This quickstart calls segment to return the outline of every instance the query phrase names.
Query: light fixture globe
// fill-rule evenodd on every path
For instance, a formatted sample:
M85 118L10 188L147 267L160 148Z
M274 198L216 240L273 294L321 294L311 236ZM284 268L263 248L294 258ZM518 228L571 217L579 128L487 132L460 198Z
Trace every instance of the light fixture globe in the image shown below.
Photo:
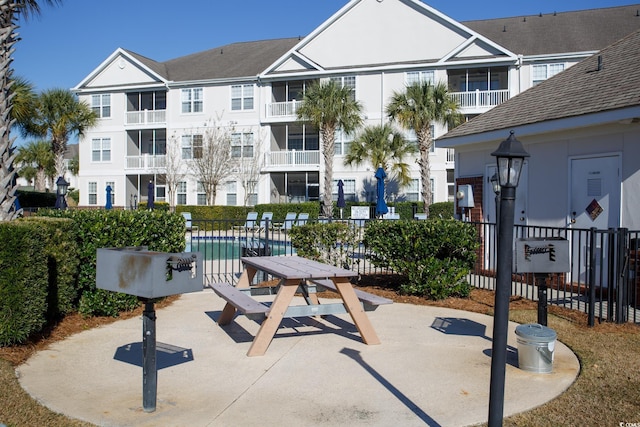
M509 136L506 140L502 141L498 149L490 155L497 157L498 177L498 182L501 187L517 187L519 180L524 160L529 155L525 150L521 142L516 139L514 135L514 131L511 131Z

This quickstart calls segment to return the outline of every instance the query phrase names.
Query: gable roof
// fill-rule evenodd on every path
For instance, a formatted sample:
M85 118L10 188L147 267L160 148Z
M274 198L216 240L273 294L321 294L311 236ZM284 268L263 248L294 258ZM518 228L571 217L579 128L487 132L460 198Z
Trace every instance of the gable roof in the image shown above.
M640 28L640 4L633 5L566 12L462 22L468 27L515 53L525 55L540 55L552 53L585 52L594 52L600 50Z
M601 51L534 87L533 87L452 130L438 139L439 146L450 147L471 141L460 138L479 134L568 118L583 118L588 115L636 107L629 112L640 116L640 31L636 31ZM597 124L592 119L587 124Z

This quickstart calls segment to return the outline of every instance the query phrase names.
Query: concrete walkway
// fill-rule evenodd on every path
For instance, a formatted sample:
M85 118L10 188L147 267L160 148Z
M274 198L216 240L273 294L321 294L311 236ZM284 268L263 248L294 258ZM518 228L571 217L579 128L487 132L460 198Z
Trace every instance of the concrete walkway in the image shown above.
M157 312L158 378L156 411L148 413L142 410L142 322L140 318L118 321L110 325L77 334L38 353L17 369L22 387L40 402L55 411L102 426L369 426L463 426L486 422L488 411L492 317L450 309L400 304L384 306L368 314L381 340L382 345L368 346L363 343L348 316L330 316L325 319L285 320L264 357L245 356L258 325L241 315L229 326L222 328L215 323L224 302L212 292L207 291L183 295L176 303ZM528 410L555 398L570 386L579 372L579 361L564 344L557 343L552 374L529 373L517 368L515 324L510 324L509 345L513 346L506 369L505 416Z

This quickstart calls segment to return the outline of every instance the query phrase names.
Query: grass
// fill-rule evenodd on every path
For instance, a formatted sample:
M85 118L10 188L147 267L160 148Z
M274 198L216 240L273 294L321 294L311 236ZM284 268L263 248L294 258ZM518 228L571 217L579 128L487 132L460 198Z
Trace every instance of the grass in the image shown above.
M548 325L557 332L560 340L574 351L580 360L581 371L575 383L564 393L553 401L527 412L509 418L504 421L505 426L555 427L560 426L617 426L621 423L640 423L640 328L632 324L619 325L604 323L588 328L584 314L551 306ZM73 333L113 321L113 319L85 319L73 314L43 336L23 346L0 348L0 421L9 427L36 426L92 426L90 424L70 419L47 409L31 398L20 386L15 374L15 367L26 360L31 354L57 340L63 339ZM482 313L491 315L493 310L493 292L473 290L469 299L452 298L438 302L434 302L415 297L399 296L393 291L377 283L371 283L367 290L391 298L395 301L423 305L436 305ZM519 323L531 323L537 320L536 304L514 296L510 304L510 319ZM140 315L136 310L125 317Z

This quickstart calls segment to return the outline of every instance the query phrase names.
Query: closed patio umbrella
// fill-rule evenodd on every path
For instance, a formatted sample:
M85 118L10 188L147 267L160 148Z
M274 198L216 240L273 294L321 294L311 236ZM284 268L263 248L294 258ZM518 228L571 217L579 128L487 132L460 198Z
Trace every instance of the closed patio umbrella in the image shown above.
M338 193L337 206L339 209L340 213L340 217L342 220L343 216L343 210L346 206L346 203L344 197L344 184L342 180L339 180L337 186L338 184Z
M382 167L378 167L374 177L377 179L377 194L376 207L375 211L376 217L381 216L388 213L388 208L385 201L385 183L384 181L387 175Z
M154 185L152 181L150 179L148 186L148 198L147 205L148 209L153 210L154 208Z
M111 202L112 196L111 198L112 191L112 187L109 185L107 185L106 190L106 202L105 209L108 210L112 209L112 200Z

